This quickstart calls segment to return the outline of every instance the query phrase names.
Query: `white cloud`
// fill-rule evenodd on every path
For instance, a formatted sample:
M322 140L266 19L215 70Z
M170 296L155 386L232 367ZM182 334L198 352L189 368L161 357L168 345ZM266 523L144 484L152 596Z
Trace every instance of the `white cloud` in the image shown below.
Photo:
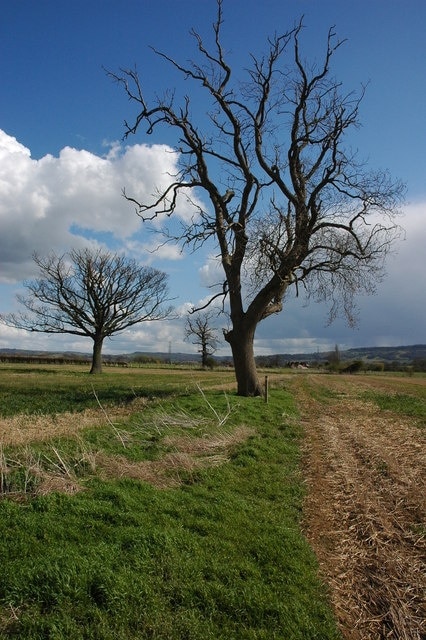
M176 169L177 155L164 145L123 147L117 143L110 144L104 157L66 146L56 158L48 154L39 160L32 160L29 149L0 129L0 283L15 283L34 275L31 254L35 251L43 255L52 250L59 252L104 240L146 262L160 259L174 262L175 267L171 274L171 294L177 296L176 305L182 319L146 323L105 343L104 353L167 350L170 342L173 351L190 350L183 340L183 321L189 307L205 305L209 296L219 292L224 278L220 262L213 253L204 260L204 250L196 256L183 253L177 244L164 244L159 252L151 253L157 246L157 238L141 230L141 223L133 208L122 196L122 188L141 200L150 199L157 188L167 183ZM359 327L353 332L340 320L326 327L327 308L312 302L305 308L303 299L289 299L282 313L261 323L256 334L256 353L309 352L328 349L337 343L340 347L409 344L426 341L426 296L424 284L424 248L426 244L426 202L415 202L405 207L401 224L406 230L406 240L399 243L397 254L388 258L386 279L379 285L377 296L360 298ZM0 325L0 347L39 349L65 349L91 351L91 340L77 340L71 336L49 336L42 334L27 334ZM180 220L188 220L194 212L183 197L176 212ZM2 284L1 290L3 311L13 310L5 299L17 290L15 286ZM220 317L217 326L227 326L227 317ZM223 343L220 353L229 353L229 347Z
M160 352L167 353L169 349L175 352L189 351L188 346L184 341L184 333L182 321L177 319L172 319L159 322L145 322L130 330L121 334L117 334L113 339L105 342L104 349L104 353L129 353L137 351L148 352Z
M143 243L132 241L126 242L126 249L133 254L139 254L143 253L148 261L149 259L147 254L150 254L155 259L175 261L183 259L184 255L182 249L178 244L166 243L162 243L158 240L157 242Z
M14 282L33 275L32 253L36 251L42 255L52 250L62 252L72 248L98 242L97 233L110 234L121 246L128 248L134 243L138 250L150 251L151 245L140 238L141 221L130 204L123 198L122 190L144 202L152 202L157 189L162 189L170 182L177 169L178 155L166 145L136 145L123 148L113 142L105 156L98 156L88 151L64 147L57 158L47 154L39 160L32 160L30 150L0 129L0 282ZM176 216L185 219L194 214L194 209L183 196L176 207ZM177 260L179 256L176 247L163 251L162 258ZM159 225L164 217L160 216Z
M211 254L207 258L205 263L199 270L200 281L203 287L212 287L216 285L221 285L224 279L224 275L222 267L220 260L217 256ZM217 293L216 289L214 293Z
M270 339L266 338L262 339L255 339L255 355L291 354L304 353L314 353L318 351L322 352L332 350L334 345L329 339L319 339L309 336L298 338L287 338Z
M145 322L134 328L115 335L110 339L105 340L103 347L103 354L114 354L131 353L135 351L153 352L157 351L167 353L170 347L173 352L190 352L195 350L184 342L184 333L182 320L166 320L161 322ZM81 338L69 335L54 335L39 333L32 333L5 326L0 324L0 349L10 348L27 350L56 351L71 351L91 354L94 342L89 338Z
M189 312L194 308L194 304L190 302L183 302L185 303L181 304L175 308L175 312L178 317L181 318L186 318Z

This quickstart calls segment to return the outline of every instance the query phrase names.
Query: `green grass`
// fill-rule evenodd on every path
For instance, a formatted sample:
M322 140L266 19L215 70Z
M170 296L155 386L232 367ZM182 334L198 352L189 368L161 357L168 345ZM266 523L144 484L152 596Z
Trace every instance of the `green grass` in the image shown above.
M418 420L420 425L426 426L426 398L418 395L417 396L401 393L387 394L369 391L363 394L362 397L373 402L382 410L388 410L408 416L412 417Z
M119 426L130 434L125 449L108 426L79 433L79 445L113 454L120 452L135 460L161 457L168 448L163 438L175 433L197 438L231 431L242 423L253 428L253 435L230 450L228 460L221 465L182 474L182 484L176 488L159 490L147 483L126 478L104 480L89 468L77 474L86 489L72 496L58 493L15 500L6 497L0 500L0 638L18 638L24 640L146 640L262 640L330 640L339 638L324 588L318 579L316 559L301 532L303 484L300 474L300 433L291 396L280 388L271 391L268 405L260 399L226 398L222 392L189 392L184 381L182 395L175 386L173 399L164 399ZM76 455L75 441L56 439L54 446L68 466ZM191 427L166 425L159 427L154 418L158 415L187 415ZM34 448L34 456L51 455L52 441ZM221 427L215 413L222 417L230 410L227 420ZM17 458L21 452L17 449L7 451Z
M315 385L313 385L308 375L304 375L303 377L301 376L299 381L301 385L304 390L310 397L319 402L324 404L333 401L342 397L342 392L331 388L327 384L327 376L324 376L324 384L319 384L317 381Z
M98 406L94 391L104 406L127 405L137 397L166 398L177 392L194 391L197 381L206 386L234 381L234 372L224 371L205 372L197 370L185 370L165 369L160 371L148 369L105 369L101 375L94 376L87 373L87 367L55 365L43 365L36 367L1 364L0 369L0 416L5 417L21 414L49 414L62 413L67 411L74 412Z

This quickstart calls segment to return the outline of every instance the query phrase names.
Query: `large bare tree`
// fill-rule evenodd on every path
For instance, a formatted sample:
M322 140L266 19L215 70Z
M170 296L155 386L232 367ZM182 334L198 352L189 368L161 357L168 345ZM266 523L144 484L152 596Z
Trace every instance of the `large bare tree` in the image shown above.
M232 349L239 395L258 395L261 389L255 366L253 346L256 328L263 319L282 310L286 295L291 288L305 289L308 296L330 302L330 318L343 311L350 322L354 320L354 295L358 292L372 292L383 273L384 260L400 231L395 219L404 191L403 185L384 172L370 170L346 144L345 135L359 124L359 110L364 91L346 92L330 71L332 59L342 43L337 39L333 28L328 32L321 60L309 65L301 54L302 21L283 35L269 39L266 53L260 57L251 56L251 66L242 80L235 79L221 40L221 30L223 22L222 1L218 0L217 18L213 26L213 43L209 48L198 33L192 30L197 50L197 60L182 64L163 52L155 51L193 86L192 94L180 96L175 92L148 99L136 70L123 70L111 76L120 83L138 111L133 122L125 124L127 137L145 126L148 135L163 127L169 137L174 134L181 162L177 175L171 177L169 186L148 202L140 202L135 194L125 194L143 220L152 221L159 216L172 217L181 193L191 200L191 191L206 204L179 233L163 226L166 239L197 247L211 239L215 240L223 269L223 279L213 297L223 296L229 306L230 328L223 333Z
M26 311L0 315L0 321L10 326L30 331L57 334L69 334L92 338L93 350L91 373L102 373L102 360L101 356L104 339L142 322L163 319L170 314L171 308L165 305L168 299L167 275L159 270L140 265L135 261L120 255L99 250L95 251L85 250L73 250L68 254L57 256L53 253L47 257L34 256L34 260L40 271L40 278L23 283L28 291L28 296L16 296Z

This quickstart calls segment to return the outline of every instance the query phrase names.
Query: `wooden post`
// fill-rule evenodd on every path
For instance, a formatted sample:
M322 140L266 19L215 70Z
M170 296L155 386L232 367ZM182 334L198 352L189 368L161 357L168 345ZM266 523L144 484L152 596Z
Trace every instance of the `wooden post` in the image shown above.
M268 377L266 374L265 379L265 403L268 403Z

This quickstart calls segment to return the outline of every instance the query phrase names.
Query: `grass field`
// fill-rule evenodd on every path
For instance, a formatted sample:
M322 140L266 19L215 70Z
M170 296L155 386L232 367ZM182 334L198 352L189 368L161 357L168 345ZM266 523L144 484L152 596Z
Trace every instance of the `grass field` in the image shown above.
M315 556L301 533L303 486L299 465L301 433L292 396L281 387L276 389L267 406L261 399L242 399L220 388L233 386L233 373L178 370L109 370L94 379L76 368L42 367L31 369L4 366L0 372L3 445L1 467L0 535L2 542L0 554L0 637L30 639L208 639L299 639L339 637L324 587L318 577Z
M234 372L173 368L108 369L100 376L91 376L77 366L1 366L0 371L0 568L0 638L45 639L273 640L423 638L418 574L425 533L421 500L422 448L426 419L425 378L268 373L270 384L269 402L235 397ZM390 544L405 575L394 574L401 592L385 588L384 604L377 575L372 573L370 551L378 559L382 550L391 576ZM392 610L403 610L407 621L403 625L389 615ZM369 609L368 585L376 580L375 600ZM382 511L372 518L374 491ZM370 502L358 497L356 486L372 495ZM379 523L380 531L370 531L363 546L364 532ZM390 511L395 522L395 537L388 523ZM387 495L398 496L393 505L386 505Z

